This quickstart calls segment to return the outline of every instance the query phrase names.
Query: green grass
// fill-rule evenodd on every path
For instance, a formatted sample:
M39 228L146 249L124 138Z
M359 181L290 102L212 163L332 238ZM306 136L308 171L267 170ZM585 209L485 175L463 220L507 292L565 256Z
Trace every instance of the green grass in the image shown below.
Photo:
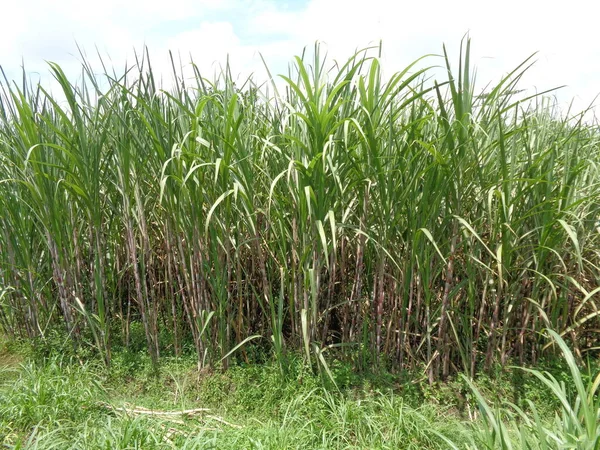
M115 353L112 367L109 371L98 358L83 362L77 357L67 358L56 351L44 358L25 357L21 366L3 367L0 390L0 442L9 448L202 449L206 448L291 449L444 449L596 449L600 438L600 428L597 423L600 411L596 393L600 379L597 368L590 367L589 376L575 364L572 354L558 335L553 334L563 353L563 364L548 367L551 372L522 368L499 370L493 378L482 376L473 382L464 377L432 386L414 374L399 375L378 373L348 376L348 366L332 366L332 373L340 390L328 386L303 363L301 355L289 363L286 376L275 363L231 366L226 372L197 372L194 355L166 358L158 369L144 351L132 354L125 350ZM182 417L176 411L203 409ZM530 375L515 383L515 376ZM22 359L12 348L9 353ZM514 390L520 382L522 390Z
M433 430L460 438L463 427L458 419L432 403L412 407L391 390L382 391L356 386L344 390L344 394L326 389L318 378L298 358L284 379L277 365L272 364L231 367L226 373L197 373L194 358L165 360L157 372L148 356L116 353L112 370L104 369L100 361L83 363L54 355L37 361L29 359L0 390L0 427L3 431L0 443L28 448L148 448L152 449L185 448L270 448L438 448L444 442L429 431ZM176 411L202 407L210 410L187 418L174 417L169 419L122 412L123 405L130 410L140 407L161 411ZM127 359L137 361L135 369L126 363Z

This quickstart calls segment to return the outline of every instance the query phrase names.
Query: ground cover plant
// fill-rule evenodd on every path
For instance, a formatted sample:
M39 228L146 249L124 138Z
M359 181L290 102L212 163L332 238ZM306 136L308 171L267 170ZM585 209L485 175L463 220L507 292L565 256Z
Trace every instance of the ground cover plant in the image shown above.
M83 358L68 347L45 356L29 351L25 355L9 351L0 360L0 442L8 448L206 449L210 448L323 449L530 449L596 449L600 438L597 390L600 383L600 374L597 364L588 372L579 368L571 351L556 333L550 334L563 353L563 365L548 372L524 368L498 374L494 379L478 378L475 383L465 376L432 386L416 372L404 377L373 372L348 378L350 367L332 366L332 375L339 388L334 389L306 365L301 354L289 361L287 374L282 374L274 360L259 364L235 364L226 372L198 373L194 355L164 357L158 370L145 352L115 351L112 368L108 369L99 357ZM515 383L506 376L532 375L521 379L526 388L515 398Z
M432 428L443 434L460 438L461 423L433 403L419 406L417 396L401 398L375 379L371 388L365 386L342 393L325 388L320 377L312 372L299 354L289 365L288 373L284 376L274 362L232 366L229 371L198 374L193 354L180 357L165 357L158 371L144 352L131 353L122 349L116 350L110 371L98 357L81 358L68 347L44 356L28 350L20 366L0 360L0 441L9 448L148 448L152 449L191 448L389 448L401 445L405 448L437 448L445 443L440 436L430 434Z
M318 47L294 61L288 74L258 85L256 79L236 80L228 65L213 79L204 78L194 65L191 79L173 58L173 84L162 88L146 51L123 71L82 58L80 79L71 81L57 64L48 64L62 92L53 94L24 75L22 82L3 79L0 90L0 327L12 340L28 339L49 357L58 348L70 348L81 362L99 357L106 368L94 367L92 373L124 368L123 355L146 351L155 372L171 359L193 355L197 372L202 374L246 364L274 364L281 378L291 376L299 352L306 367L329 387L313 398L360 416L343 397L328 397L344 387L341 373L420 374L431 387L465 374L465 392L477 392L471 380L514 364L530 366L563 354L572 380L578 378L572 368L597 355L600 242L600 152L597 125L583 122L584 114L558 113L542 95L527 99L519 95L518 82L531 63L530 58L493 85L478 90L470 63L470 43L466 41L456 68L445 54L431 63L445 66L444 79L432 80L420 61L395 74L384 76L375 47L358 52L345 62L329 61ZM80 396L67 399L52 390L50 404L22 414L27 420L6 425L21 430L37 424L55 436L74 436L86 427L67 414L73 400L116 426L115 440L134 435L137 446L167 445L170 425L163 424L159 438L143 434L152 418L112 416L96 410L102 387L84 384ZM596 383L592 380L587 397L578 382L577 393L564 392L563 419L573 421L568 435L576 435L582 422L591 443ZM527 405L496 415L479 399L490 428L489 448L511 441ZM376 403L396 401L380 397L367 404L364 425L347 445L385 447L385 441L367 442L370 431L387 429L378 420L404 408ZM77 385L78 370L52 361L18 376L44 377L43 370L65 373L61 383ZM323 422L316 421L307 445L344 448L345 443L323 435ZM273 439L293 439L277 417ZM561 383L541 377L558 399ZM75 424L76 432L55 426L62 422ZM336 428L347 421L336 408ZM243 448L262 441L247 435ZM505 434L503 416L515 418ZM557 439L539 448L557 448ZM41 434L30 443L44 446ZM307 416L297 416L299 429ZM549 341L547 328L557 332Z

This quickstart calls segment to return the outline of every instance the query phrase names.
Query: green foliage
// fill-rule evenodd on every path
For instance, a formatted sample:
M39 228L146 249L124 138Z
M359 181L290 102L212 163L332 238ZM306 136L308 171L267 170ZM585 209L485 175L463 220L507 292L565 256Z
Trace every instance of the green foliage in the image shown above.
M92 419L98 415L97 403L104 398L104 393L97 377L90 377L90 366L80 366L72 361L55 358L41 365L30 361L23 365L17 376L2 381L2 388L0 392L0 427L5 434L1 436L6 443L10 442L15 431L30 433L39 429L60 427L64 423L81 420L82 414Z
M56 329L63 329L71 342L59 344L70 355L98 354L108 367L119 347L148 352L156 371L162 358L183 355L193 348L198 368L225 369L238 359L252 363L250 346L260 346L285 375L287 354L302 350L310 368L334 385L332 352L359 371L412 371L425 366L429 382L506 365L512 359L524 364L551 354L539 332L546 326L558 330L583 352L597 347L600 191L599 133L581 115L560 117L542 97L519 99L516 85L529 66L529 59L480 94L475 88L469 41L464 42L456 71L445 54L446 75L431 86L426 80L430 72L418 61L398 73L384 77L376 49L363 49L344 62L331 64L317 46L297 59L281 82L258 86L252 78L236 83L229 66L209 81L191 64L192 78L174 65L170 88L158 85L148 51L139 54L134 65L119 71L100 61L101 70L83 57L81 78L75 84L56 63L48 64L62 91L55 97L25 76L22 85L5 79L0 85L0 290L0 326L10 336L39 340L42 349L56 347Z
M354 393L330 392L323 388L321 380L306 367L301 358L296 358L284 377L277 364L232 366L226 373L196 373L194 358L166 360L156 372L148 355L121 355L116 352L110 372L99 363L82 365L75 360L65 361L56 356L50 356L40 363L27 362L17 373L17 381L0 385L0 443L17 448L47 449L54 448L144 449L261 448L277 449L282 448L438 448L443 441L429 431L433 429L462 440L462 425L438 407L432 405L408 406L394 394L359 388ZM168 418L134 414L135 408L142 405L160 411L178 411L201 406L210 410L201 416ZM124 413L121 406L126 406L130 412ZM132 360L138 360L133 371Z
M558 333L549 332L563 355L562 363L555 361L545 371L526 368L497 369L494 375L482 375L472 381L465 376L432 385L417 373L356 375L349 364L334 361L330 368L340 390L327 389L299 355L289 360L284 375L276 361L258 365L234 364L225 372L196 371L196 357L163 358L160 366L155 366L146 351L131 353L126 350L115 353L111 369L105 368L100 359L82 365L76 358L66 359L51 355L36 363L28 361L20 368L5 368L10 377L0 377L0 443L17 448L195 449L212 448L315 448L330 449L363 448L386 449L398 448L431 449L595 449L600 435L597 366L583 371ZM199 415L166 417L135 413L143 406L156 412L167 411L174 412L201 407L208 410Z
M597 449L600 444L600 405L598 395L598 389L600 385L600 373L586 381L581 369L570 349L560 335L550 329L549 334L553 342L559 347L568 368L568 375L564 381L548 372L525 368L519 369L524 371L545 387L554 404L558 404L553 415L548 417L540 414L538 406L528 399L526 409L505 400L494 409L480 392L473 382L465 378L479 405L483 421L473 426L474 437L469 448L478 449L500 449L504 450L515 449L576 449L580 450Z

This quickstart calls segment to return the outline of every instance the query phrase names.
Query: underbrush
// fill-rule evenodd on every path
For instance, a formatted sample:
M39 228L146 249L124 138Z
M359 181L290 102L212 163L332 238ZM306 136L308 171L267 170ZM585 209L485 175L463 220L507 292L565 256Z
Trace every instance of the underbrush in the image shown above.
M26 358L20 366L3 364L0 374L0 441L8 448L188 449L229 448L270 449L317 448L512 449L594 449L598 444L598 401L596 393L600 378L593 378L594 369L582 370L564 342L554 333L554 338L563 353L563 359L546 364L548 372L517 368L479 377L474 381L460 376L447 382L430 385L415 374L359 374L340 361L330 364L335 386L328 377L320 377L296 355L289 355L285 374L276 363L250 364L238 363L226 371L198 372L194 356L165 357L157 368L143 351L118 351L109 370L95 358L84 360L74 351L48 351L42 356L26 346L2 346L5 360Z
M145 370L152 365L140 362L140 371L134 376L117 368L109 373L98 364L52 356L41 362L29 361L22 366L15 381L3 384L0 394L0 413L1 443L16 448L94 448L119 449L132 448L155 449L182 448L438 448L443 442L439 436L430 432L432 428L445 435L461 428L458 420L433 403L417 408L408 405L397 395L375 391L352 395L326 390L318 377L298 363L294 373L283 376L274 365L235 366L225 373L206 373L198 375L190 361L171 361L157 371ZM199 407L207 410L180 416L173 412Z

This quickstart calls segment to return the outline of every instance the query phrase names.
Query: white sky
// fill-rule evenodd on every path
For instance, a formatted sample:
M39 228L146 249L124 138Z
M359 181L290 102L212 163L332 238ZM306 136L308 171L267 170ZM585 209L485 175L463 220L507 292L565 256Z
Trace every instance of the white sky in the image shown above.
M524 80L520 87L543 90L562 85L569 86L556 94L563 105L574 99L574 109L580 110L586 107L600 91L600 3L589 0L554 1L506 0L431 0L424 2L393 0L108 0L101 1L69 0L0 0L0 11L3 17L0 29L0 64L10 77L19 78L22 59L28 71L40 73L44 82L50 79L45 60L60 63L67 73L75 76L79 67L76 42L92 56L96 46L120 68L128 57L131 62L132 49L148 44L157 69L167 71L167 49L180 53L185 60L191 52L195 61L208 75L229 55L235 73L246 74L252 71L264 78L264 70L258 52L264 56L273 72L283 73L291 59L317 40L325 43L330 57L344 61L354 50L382 40L384 49L383 68L389 74L403 68L415 59L428 53L441 54L443 42L449 47L455 68L461 38L467 31L472 39L472 60L478 71L477 80L480 88L510 71L537 50L537 63ZM430 65L441 64L441 58L431 58Z

